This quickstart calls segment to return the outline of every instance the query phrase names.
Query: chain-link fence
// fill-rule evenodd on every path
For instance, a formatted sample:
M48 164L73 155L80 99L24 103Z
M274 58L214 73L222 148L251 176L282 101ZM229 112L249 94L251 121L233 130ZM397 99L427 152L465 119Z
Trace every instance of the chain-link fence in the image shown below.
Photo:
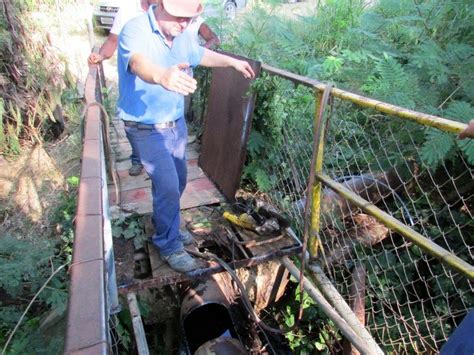
M411 242L345 200L332 190L324 188L321 204L321 237L324 253L319 260L326 274L349 304L359 297L366 300L358 307L371 334L386 352L401 353L436 353L473 305L473 287L468 277L452 270ZM473 260L473 169L461 151L454 151L435 167L427 165L421 151L426 139L426 126L388 115L335 98L328 109L330 125L326 132L323 172L360 196L468 263ZM303 213L313 145L314 95L312 88L296 85L290 81L272 76L261 81L256 87L258 95L253 127L248 149L249 158L244 177L252 177L271 200L290 216L297 231L302 235L303 227Z

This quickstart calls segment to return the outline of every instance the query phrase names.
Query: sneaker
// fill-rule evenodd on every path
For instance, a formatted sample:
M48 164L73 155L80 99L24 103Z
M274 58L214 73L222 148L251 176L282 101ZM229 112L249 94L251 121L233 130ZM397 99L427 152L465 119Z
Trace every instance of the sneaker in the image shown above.
M182 243L183 245L187 246L193 244L194 240L192 235L189 231L184 229L180 229L180 234L178 238Z
M141 164L132 164L132 165L128 172L130 176L137 176L141 174L143 167Z
M161 256L161 259L166 262L167 262L171 269L180 272L189 272L198 268L199 266L194 258L192 258L185 250L181 250L171 254L167 256Z

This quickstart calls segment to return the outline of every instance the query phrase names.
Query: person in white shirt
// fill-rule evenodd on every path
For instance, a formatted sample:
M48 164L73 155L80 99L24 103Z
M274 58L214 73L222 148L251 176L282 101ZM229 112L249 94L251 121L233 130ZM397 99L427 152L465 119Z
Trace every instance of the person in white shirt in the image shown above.
M198 44L206 48L211 49L218 47L220 44L220 39L205 22L205 20L200 16L199 16L192 21L185 30L192 33L194 38Z
M150 5L157 4L159 0L131 0L126 1L124 0L114 19L112 27L106 40L102 45L98 53L91 53L88 58L88 64L96 64L112 57L117 48L119 35L124 25L131 19L142 14L147 11Z

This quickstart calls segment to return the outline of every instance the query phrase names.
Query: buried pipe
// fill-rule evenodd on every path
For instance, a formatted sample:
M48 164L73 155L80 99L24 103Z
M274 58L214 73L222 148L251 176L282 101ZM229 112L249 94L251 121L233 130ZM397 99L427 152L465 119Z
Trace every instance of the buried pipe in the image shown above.
M188 351L199 354L211 349L216 354L240 354L245 353L245 349L242 344L236 331L230 310L231 305L234 303L237 295L232 285L229 274L225 273L219 273L211 276L205 280L193 282L185 287L182 299L180 314L181 330L184 336L184 343Z
M343 319L329 303L317 288L305 277L303 277L305 291L319 306L323 311L335 324L340 330L343 335L359 350L361 354L383 354L383 352L370 335L366 336L361 336L351 327L356 325L354 323L349 324L344 317ZM282 257L281 262L297 280L300 280L300 271L290 259L286 257Z

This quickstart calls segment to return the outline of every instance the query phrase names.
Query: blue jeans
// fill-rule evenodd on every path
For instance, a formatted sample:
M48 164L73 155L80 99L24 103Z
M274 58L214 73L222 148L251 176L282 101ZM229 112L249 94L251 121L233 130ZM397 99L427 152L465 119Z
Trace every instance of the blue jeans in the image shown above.
M187 129L185 119L181 118L176 121L176 127L161 129L139 129L135 127L125 127L126 134L132 145L136 150L140 158L141 163L150 177L152 182L153 214L153 222L155 229L155 233L152 238L154 245L159 249L162 256L167 256L184 248L179 239L180 211L180 198L186 186L187 173L185 152L187 140Z
M138 153L137 155L135 148L134 150L132 145L132 152L130 156L131 161L132 165L141 165L140 159Z

